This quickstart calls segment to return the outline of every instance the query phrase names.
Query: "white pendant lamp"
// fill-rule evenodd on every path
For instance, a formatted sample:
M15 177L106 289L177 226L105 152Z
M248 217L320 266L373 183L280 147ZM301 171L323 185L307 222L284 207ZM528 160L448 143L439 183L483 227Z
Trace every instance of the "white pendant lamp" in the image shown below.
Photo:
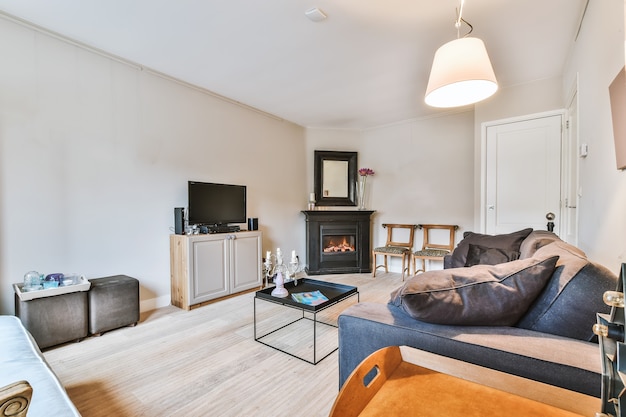
M494 94L499 87L486 49L482 40L472 37L464 37L449 42L440 47L435 54L425 97L425 103L433 107L448 108L469 105L483 100ZM462 19L462 1L456 24L457 32L462 21L472 29L471 25Z

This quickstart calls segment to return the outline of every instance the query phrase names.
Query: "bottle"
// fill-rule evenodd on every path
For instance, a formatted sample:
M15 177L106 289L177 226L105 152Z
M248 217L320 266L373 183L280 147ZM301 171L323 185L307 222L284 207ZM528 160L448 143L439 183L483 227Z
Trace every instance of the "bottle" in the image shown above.
M28 271L24 276L23 291L35 291L41 289L41 283L42 275L35 271Z

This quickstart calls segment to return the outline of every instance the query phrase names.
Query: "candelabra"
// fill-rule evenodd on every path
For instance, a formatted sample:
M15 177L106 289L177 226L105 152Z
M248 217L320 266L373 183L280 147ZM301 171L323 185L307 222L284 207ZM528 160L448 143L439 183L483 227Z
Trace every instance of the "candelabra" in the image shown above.
M271 294L273 296L282 298L288 296L288 292L284 287L284 283L293 281L294 285L298 285L297 274L300 270L299 258L293 250L292 252L291 261L285 265L282 253L281 248L277 248L275 256L269 251L267 251L264 266L264 271L265 281L269 286L269 282L273 277L276 287Z

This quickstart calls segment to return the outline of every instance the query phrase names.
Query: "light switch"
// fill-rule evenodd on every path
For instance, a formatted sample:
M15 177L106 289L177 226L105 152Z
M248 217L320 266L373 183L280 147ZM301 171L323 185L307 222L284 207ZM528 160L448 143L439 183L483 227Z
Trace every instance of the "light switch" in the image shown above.
M580 158L584 158L587 157L588 153L588 145L586 144L581 144L579 150L579 156Z

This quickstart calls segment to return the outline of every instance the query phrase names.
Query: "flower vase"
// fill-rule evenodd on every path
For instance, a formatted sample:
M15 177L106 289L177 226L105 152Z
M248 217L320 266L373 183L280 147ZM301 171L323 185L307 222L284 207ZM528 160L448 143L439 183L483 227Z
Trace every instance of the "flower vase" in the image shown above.
M365 210L365 196L366 176L362 176L357 183L357 187L358 189L357 193L358 207L359 210Z

